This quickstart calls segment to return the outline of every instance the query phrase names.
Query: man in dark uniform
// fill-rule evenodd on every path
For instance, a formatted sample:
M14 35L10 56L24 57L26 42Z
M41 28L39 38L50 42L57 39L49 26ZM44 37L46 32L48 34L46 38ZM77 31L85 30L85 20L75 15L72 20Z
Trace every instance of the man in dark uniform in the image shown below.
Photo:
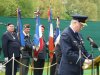
M2 39L2 46L4 54L5 62L6 62L10 59L12 58L13 54L14 54L15 59L18 60L19 60L20 54L20 44L17 37L16 33L14 31L14 25L11 23L10 22L7 26L7 31L3 34ZM12 61L11 61L7 63L6 66L6 70L5 75L12 75ZM18 63L16 62L14 62L14 75L16 75Z
M25 24L24 27L23 33L24 35L25 45L24 49L21 50L22 56L21 62L25 65L29 66L30 62L30 58L32 57L32 50L34 47L30 38L30 25L29 24ZM28 75L28 68L24 66L21 66L22 71L22 75Z
M87 18L89 17L85 16L82 16L76 15L78 16L72 16L73 18L71 21L71 22L70 26L63 31L61 35L60 41L60 45L62 54L61 60L59 68L59 75L83 75L83 71L82 66L85 64L91 64L91 62L92 62L90 58L91 58L91 54L90 56L87 51L85 49L83 44L83 40L80 34L79 33L82 28L87 24L85 23Z
M45 29L44 25L41 25L42 36L44 43L43 49L39 52L37 62L35 59L34 62L34 68L44 68L45 61L47 53L46 55L46 53L47 47L46 42L44 38L44 29ZM34 69L34 75L43 75L43 69Z

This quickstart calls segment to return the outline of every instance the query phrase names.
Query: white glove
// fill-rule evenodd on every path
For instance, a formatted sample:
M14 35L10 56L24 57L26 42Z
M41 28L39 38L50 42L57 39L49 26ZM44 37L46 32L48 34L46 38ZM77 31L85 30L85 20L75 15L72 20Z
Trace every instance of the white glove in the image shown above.
M37 52L39 50L39 46L37 46L36 49Z
M22 54L20 54L20 58L22 58Z
M35 49L35 46L31 47L34 49Z
M24 48L25 47L20 47L20 50L23 50Z
M48 45L49 45L49 42L45 43Z
M87 64L91 64L92 62L93 61L89 59L85 59L84 63Z
M82 67L83 69L87 69L88 68L91 63L92 65L92 60L88 59L85 59L84 63Z
M5 57L4 60L6 63L8 61L8 57Z
M34 61L37 61L38 59L34 57L34 59L33 57Z

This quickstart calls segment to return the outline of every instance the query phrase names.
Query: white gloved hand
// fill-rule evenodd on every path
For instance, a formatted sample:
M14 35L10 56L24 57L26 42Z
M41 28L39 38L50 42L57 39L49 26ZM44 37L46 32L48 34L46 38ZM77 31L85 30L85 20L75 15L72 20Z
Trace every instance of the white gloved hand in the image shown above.
M20 47L20 50L23 50L24 48L25 47Z
M34 59L33 57L34 61L37 61L38 59L34 57Z
M83 69L87 69L88 68L91 63L92 65L92 60L88 59L85 59L85 60L82 67Z
M37 52L39 50L39 46L37 46L36 49Z
M5 57L4 60L6 63L8 61L8 57Z
M35 46L31 47L34 49L35 49Z
M20 58L22 58L22 54L20 54Z
M93 61L89 59L85 59L84 63L87 64L91 64L92 62Z

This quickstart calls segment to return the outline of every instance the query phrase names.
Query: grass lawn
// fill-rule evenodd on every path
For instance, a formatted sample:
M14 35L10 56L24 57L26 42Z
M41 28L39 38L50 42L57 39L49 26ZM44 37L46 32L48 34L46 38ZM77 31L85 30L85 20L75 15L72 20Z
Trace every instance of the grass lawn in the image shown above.
M89 69L89 70L84 70L84 75L91 75L91 70ZM44 69L43 75L47 75L47 69ZM29 72L28 75L33 75L33 73L32 70L29 70ZM0 71L0 75L5 75L5 73L1 71ZM94 70L95 71L95 75L96 75L96 70ZM19 75L19 72L16 74ZM45 64L45 67L47 64ZM49 73L48 75L50 75ZM100 70L99 71L100 72ZM51 72L49 71L49 72ZM49 70L50 70L50 69ZM32 74L31 73L32 73Z

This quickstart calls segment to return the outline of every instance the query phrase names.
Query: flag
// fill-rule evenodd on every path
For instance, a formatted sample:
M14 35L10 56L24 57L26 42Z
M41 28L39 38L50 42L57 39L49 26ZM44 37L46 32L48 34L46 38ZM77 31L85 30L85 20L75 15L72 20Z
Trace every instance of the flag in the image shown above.
M33 42L35 46L35 48L36 48L34 52L34 56L36 59L37 60L39 52L42 50L43 50L44 45L44 41L42 35L41 27L40 23L40 19L39 14L37 14L36 19L36 27L35 31L34 42ZM38 12L37 11L37 13L38 13Z
M54 44L53 31L53 25L54 24L50 23L50 27L49 36L49 49L50 51L54 50Z
M39 16L36 16L36 26L35 30L34 41L33 42L36 48L39 48L39 30L40 20Z
M21 47L24 47L25 45L24 36L23 32L23 28L22 24L21 17L20 9L18 7L17 12L17 32L18 38L20 42Z
M57 22L56 27L55 34L54 38L55 36L54 42L55 40L55 46L59 43L60 37L60 30L59 26L60 22L59 17L57 17Z
M39 39L40 43L39 41L40 45L39 51L40 49L40 51L43 50L44 44L44 40L42 36L43 36L41 29L42 24L41 26L40 24L39 29Z
M48 46L50 54L50 58L52 59L53 57L54 51L53 53L54 49L54 43L53 30L53 25L51 21L52 19L52 13L50 8L48 11L48 20L50 24L49 29L49 37Z
M48 10L48 22L51 22L52 18L52 12L50 8Z

